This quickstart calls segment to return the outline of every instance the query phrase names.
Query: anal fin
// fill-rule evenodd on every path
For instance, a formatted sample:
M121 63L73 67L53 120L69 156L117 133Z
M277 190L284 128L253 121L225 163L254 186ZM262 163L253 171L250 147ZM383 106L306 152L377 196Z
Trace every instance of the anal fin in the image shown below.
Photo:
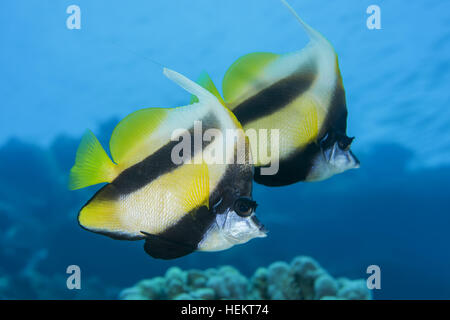
M178 258L194 252L198 249L198 245L213 222L215 217L206 206L202 206L192 213L187 214L175 225L161 233L156 235L141 231L146 240L144 247L146 253L155 258L168 260Z
M142 231L140 232L146 236L146 240L144 245L144 249L147 254L154 258L167 260L174 259L184 256L193 252L197 249L194 246L170 240L160 236L154 235Z

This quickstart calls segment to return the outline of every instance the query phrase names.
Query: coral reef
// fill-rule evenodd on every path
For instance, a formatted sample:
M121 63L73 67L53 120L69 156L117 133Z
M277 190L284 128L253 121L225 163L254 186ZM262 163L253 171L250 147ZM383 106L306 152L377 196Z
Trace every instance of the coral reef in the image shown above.
M449 299L450 277L445 277L450 260L446 246L449 236L450 215L442 215L450 209L445 182L450 180L450 167L429 168L425 170L409 170L408 165L412 160L412 153L397 145L380 145L372 150L358 153L365 170L350 172L318 184L301 184L285 189L262 188L255 184L254 196L261 204L258 209L265 224L271 232L268 238L234 248L223 253L196 254L171 262L185 270L204 265L215 266L230 264L237 267L246 276L253 274L252 278L232 279L245 283L230 289L217 283L217 277L209 281L204 271L188 271L186 277L196 278L192 285L181 281L185 295L177 295L178 299L198 297L218 299L217 289L221 296L238 295L250 298L290 298L299 294L295 289L291 293L280 284L267 285L268 281L289 282L290 276L274 274L272 269L285 270L287 265L282 263L266 268L257 268L289 257L301 247L303 252L313 252L316 257L325 258L338 274L348 274L355 278L356 269L363 270L372 263L383 265L383 278L389 281L390 285L372 292L376 299ZM78 211L98 188L74 191L67 190L67 174L73 162L79 139L60 135L48 147L13 139L0 146L0 299L116 299L121 288L146 277L155 277L168 267L170 262L150 259L142 251L141 244L119 243L82 230L75 221ZM359 296L352 287L363 285L357 282L323 276L314 281L315 290L305 279L300 284L304 296L309 291L318 296L354 298ZM78 264L83 270L82 291L68 290L65 286L67 265ZM118 119L112 119L94 130L105 147ZM399 249L395 260L386 255L393 246ZM171 290L180 289L180 281L174 280ZM164 291L154 296L159 299L169 299ZM427 261L437 261L431 274ZM427 208L427 218L423 218L423 206L432 203ZM424 250L409 250L412 244ZM416 261L415 267L411 269L410 261ZM299 215L299 207L305 214ZM413 289L411 279L415 279Z
M77 252L72 250L73 253L66 256L64 252L70 251L70 243L81 240L76 232L76 213L90 193L85 191L74 193L67 189L67 173L71 167L79 139L60 136L47 148L24 142L13 138L0 147L0 300L7 299L113 299L117 297L119 289L96 276L83 277L83 290L67 290L65 269L74 259L77 264L80 259L74 256ZM106 139L117 120L112 119L101 126L101 139Z
M109 285L105 285L101 280L95 277L89 277L83 281L83 287L88 288L81 290L68 290L66 286L66 275L62 273L57 273L49 275L42 273L35 272L28 274L21 273L19 274L6 274L0 269L0 300L23 299L27 299L50 300L54 299L58 300L62 299L91 300L104 300L117 299L118 289Z
M344 278L335 279L312 258L305 256L298 256L289 264L285 262L275 262L265 269L261 267L256 270L251 278L244 277L238 270L230 266L224 266L217 269L195 270L184 271L177 267L170 267L164 277L158 277L141 281L134 286L123 290L120 294L120 299L136 300L179 299L183 300L202 299L206 300L217 299L263 299L278 300L283 299L294 300L343 299L362 300L371 299L371 295L364 280L351 280Z

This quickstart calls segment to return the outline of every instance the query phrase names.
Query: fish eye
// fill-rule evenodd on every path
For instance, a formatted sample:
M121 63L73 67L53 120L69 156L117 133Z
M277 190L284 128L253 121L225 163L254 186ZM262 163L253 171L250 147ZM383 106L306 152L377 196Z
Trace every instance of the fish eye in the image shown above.
M354 139L354 137L349 137L345 136L341 138L338 143L339 148L345 151L348 151L352 142Z
M237 199L234 204L234 210L239 216L243 217L247 217L251 215L255 210L257 206L256 202L248 198L244 197Z

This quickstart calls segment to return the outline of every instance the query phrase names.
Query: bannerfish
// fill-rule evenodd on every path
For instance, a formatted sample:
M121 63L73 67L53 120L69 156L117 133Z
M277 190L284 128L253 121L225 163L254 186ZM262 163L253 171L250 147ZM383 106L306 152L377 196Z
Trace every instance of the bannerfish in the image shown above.
M145 240L144 249L153 258L170 259L181 257L195 251L220 251L248 241L253 238L266 236L266 231L255 215L256 202L252 198L252 182L253 168L249 152L236 152L243 140L244 147L248 142L240 124L232 113L220 104L216 97L200 86L175 71L164 69L164 75L198 98L199 102L183 107L141 109L125 117L115 128L110 139L111 160L93 133L89 131L83 137L77 152L75 163L70 173L69 188L73 190L101 183L106 183L87 203L79 212L78 222L84 229L121 240ZM188 138L199 130L203 138L209 128L224 131L228 129L236 130L237 139L221 146L219 139L203 139L199 148ZM223 147L226 158L222 163L212 163L211 154ZM174 160L174 155L186 155L189 150L193 153L182 161ZM188 149L179 149L180 143L188 141ZM200 129L195 126L197 121L202 123ZM182 132L173 138L176 130Z
M348 137L346 133L347 121L347 110L345 92L339 67L337 55L331 43L323 36L303 21L289 4L282 0L306 31L310 39L308 45L299 52L280 54L265 52L256 52L242 56L231 65L224 76L222 84L223 100L209 76L204 72L197 82L217 96L219 100L233 112L246 130L279 129L279 170L273 175L263 175L261 168L266 167L274 160L269 157L255 159L255 181L266 186L280 186L292 184L301 181L320 181L350 169L359 167L359 161L351 151L350 146L354 138ZM265 145L263 140L258 142L250 140L250 144L258 144L258 149ZM270 144L266 143L266 149L273 155Z

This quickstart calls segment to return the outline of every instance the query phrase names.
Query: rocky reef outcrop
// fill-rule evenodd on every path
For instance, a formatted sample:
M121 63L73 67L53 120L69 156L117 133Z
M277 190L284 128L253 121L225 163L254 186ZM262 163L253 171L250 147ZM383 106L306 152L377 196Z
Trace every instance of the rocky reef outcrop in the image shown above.
M194 269L185 271L177 267L169 268L164 276L142 280L134 286L123 290L120 294L120 299L141 300L181 299L185 300L196 299L204 300L221 299L234 299L305 300L332 299L354 299L362 300L371 299L371 293L367 288L365 279L352 280L345 278L334 278L311 257L303 256L298 256L289 263L278 261L267 267L259 267L250 278L244 276L235 268L231 266L224 266L216 269L212 268L203 271Z

